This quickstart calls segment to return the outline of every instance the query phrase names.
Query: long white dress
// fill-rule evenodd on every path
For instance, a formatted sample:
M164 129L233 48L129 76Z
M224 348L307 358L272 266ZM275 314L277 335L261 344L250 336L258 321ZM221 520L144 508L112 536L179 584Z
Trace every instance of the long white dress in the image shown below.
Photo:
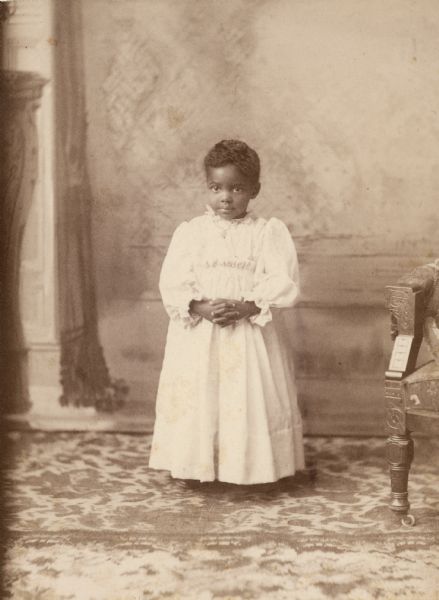
M207 213L177 227L162 267L160 282L161 295L170 320L156 406L156 417L149 466L155 469L170 470L172 477L205 481L219 480L239 484L252 484L276 481L304 468L302 425L291 362L284 347L278 321L279 309L292 306L298 297L299 289L298 263L295 248L287 227L280 220L258 218L249 214L239 220L224 220L208 209ZM260 314L223 328L189 313L189 301L216 298L252 300L261 308Z

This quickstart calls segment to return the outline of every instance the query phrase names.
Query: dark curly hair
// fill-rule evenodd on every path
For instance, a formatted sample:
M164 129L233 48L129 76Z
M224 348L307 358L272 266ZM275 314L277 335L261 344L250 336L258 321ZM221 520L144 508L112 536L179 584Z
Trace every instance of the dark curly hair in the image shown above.
M232 139L220 141L209 150L204 159L204 167L207 172L207 168L216 168L231 164L235 165L244 176L254 183L258 183L260 175L260 160L258 154L244 142L237 140Z

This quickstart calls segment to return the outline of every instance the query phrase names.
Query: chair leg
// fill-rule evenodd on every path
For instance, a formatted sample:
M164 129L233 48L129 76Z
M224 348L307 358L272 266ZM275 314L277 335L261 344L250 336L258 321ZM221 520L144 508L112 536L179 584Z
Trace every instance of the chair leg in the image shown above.
M414 518L408 514L410 506L408 499L408 480L409 472L414 453L414 445L409 432L392 435L387 439L387 458L390 468L391 490L391 500L389 506L391 510L402 517L403 525L414 525Z

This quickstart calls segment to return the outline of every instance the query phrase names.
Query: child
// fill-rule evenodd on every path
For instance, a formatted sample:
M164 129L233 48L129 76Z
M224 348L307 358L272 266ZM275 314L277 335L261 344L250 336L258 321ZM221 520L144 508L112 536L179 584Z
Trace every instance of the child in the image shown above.
M298 264L295 248L287 228L280 220L258 218L247 211L248 203L259 194L260 161L257 153L242 141L224 140L215 145L204 159L208 191L207 213L177 226L161 271L160 290L170 321L157 399L156 418L149 466L153 468L170 470L172 477L205 481L217 480L238 484L255 484L273 482L305 468L301 418L298 408L294 380L289 367L289 359L276 327L277 309L292 306L299 294Z

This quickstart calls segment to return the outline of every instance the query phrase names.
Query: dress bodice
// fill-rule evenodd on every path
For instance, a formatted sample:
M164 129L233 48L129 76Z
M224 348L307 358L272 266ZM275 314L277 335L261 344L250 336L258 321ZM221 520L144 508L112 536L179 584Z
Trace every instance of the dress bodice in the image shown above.
M288 229L280 220L273 218L267 220L249 213L240 219L224 220L209 210L204 214L178 226L174 234L162 269L160 286L165 306L178 307L180 316L192 299L206 299L223 298L252 300L260 307L263 314L256 317L261 323L268 314L269 306L280 307L292 305L298 294L298 268L296 251Z

